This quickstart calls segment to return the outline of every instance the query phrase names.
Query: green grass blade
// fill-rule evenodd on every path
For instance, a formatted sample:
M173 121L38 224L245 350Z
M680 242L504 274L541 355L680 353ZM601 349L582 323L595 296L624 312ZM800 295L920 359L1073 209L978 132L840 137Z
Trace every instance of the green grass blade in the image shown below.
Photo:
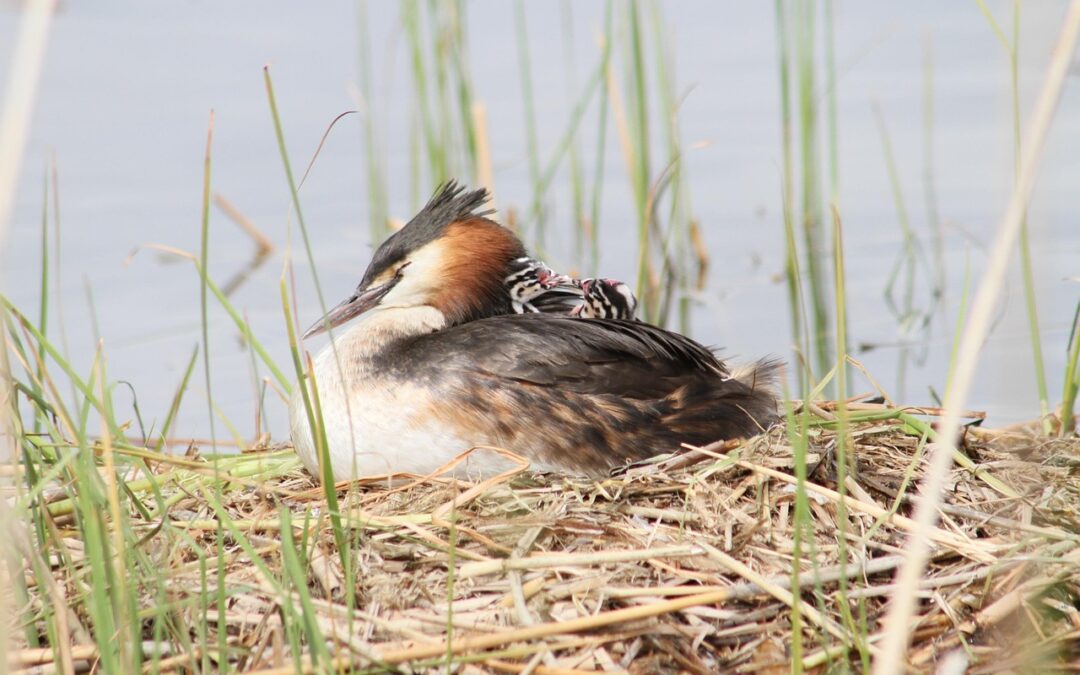
M650 220L651 216L649 209L650 167L648 102L646 74L644 66L644 46L641 33L639 9L635 3L627 7L629 26L629 37L627 45L630 83L628 94L630 110L630 142L632 146L631 179L637 216L638 255L637 268L637 294L641 301L643 318L651 323L657 314L656 299L649 283Z
M264 67L264 81L277 142L293 205L309 265L312 272L312 278L322 313L326 314L328 308L316 270L317 270L299 198L298 188L294 176L288 154L283 129L278 110L272 81L268 67ZM244 323L237 317L233 317L239 323ZM250 335L250 330L245 333Z
M123 437L123 434L116 424L115 420L110 417L103 403L94 392L87 381L83 380L62 355L37 329L33 323L4 296L0 296L0 306L26 330L38 344L44 346L47 354L62 370L83 397L85 405L92 407L100 413L109 424L109 431L115 437ZM62 410L62 406L58 400L54 399L53 404L58 410Z
M211 445L216 453L216 430L212 390L212 382L210 360L207 293L208 283L209 219L210 204L212 147L214 126L214 113L211 109L209 120L205 155L204 160L203 192L199 266L201 280L200 291L200 307L203 362L207 399Z
M1080 384L1080 302L1078 302L1074 316L1068 344L1064 380L1064 388L1061 409L1061 434L1066 435L1075 431L1075 405Z
M811 0L795 0L793 30L796 83L796 99L798 115L801 191L802 200L800 219L804 249L804 268L807 274L809 287L806 293L809 303L812 352L806 354L807 359L813 358L820 373L831 368L833 357L829 336L831 328L829 317L828 294L825 284L825 273L818 258L826 248L821 202L821 186L819 148L818 92L815 82L815 44L816 4Z
M305 369L301 356L299 343L291 317L289 298L285 281L283 277L280 284L281 301L286 320L289 344L307 417L320 463L322 485L341 562L346 578L351 579L350 553L351 549L343 528L333 472L318 391L318 385L314 378L314 371L309 369L310 387L305 380Z
M43 181L43 197L41 217L41 259L39 320L38 329L42 336L46 336L48 324L49 266L49 253L48 232L49 212L48 208L49 198L48 173L46 172ZM45 357L44 347L39 344L39 362L43 362ZM41 428L39 419L35 419L34 431L38 432ZM39 372L39 380L43 373Z
M279 510L282 526L281 531L282 539L281 547L284 570L300 600L301 610L301 617L312 657L312 665L318 670L320 662L329 665L329 653L327 649L325 639L319 626L317 614L312 603L305 566L302 562L307 557L297 550L291 523L291 512L282 506Z
M1020 225L1019 246L1026 314L1028 322L1037 392L1039 398L1043 431L1048 434L1053 430L1049 407L1049 395L1039 322L1027 213L1026 208ZM977 4L1006 53L1009 62L1011 97L1011 112L1014 153L1014 170L1018 181L1022 152L1019 67L1020 0L1013 1L1013 33L1010 41L984 0L976 0Z
M184 374L178 387L173 396L170 406L160 431L159 436L162 449L167 443L168 435L180 407L182 399L186 390L198 356L198 345L196 345L193 350Z

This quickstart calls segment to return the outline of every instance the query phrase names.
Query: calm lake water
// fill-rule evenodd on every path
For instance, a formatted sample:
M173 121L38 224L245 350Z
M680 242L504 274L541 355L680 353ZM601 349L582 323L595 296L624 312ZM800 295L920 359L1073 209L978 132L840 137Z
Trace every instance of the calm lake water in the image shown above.
M199 244L203 154L209 110L215 110L213 185L273 239L277 252L232 297L282 368L291 370L277 288L290 238L289 195L276 145L260 69L270 64L294 167L303 168L332 117L356 106L352 92L359 74L358 11L353 3L175 2L171 3L64 3L55 22L3 269L5 290L24 311L37 314L42 183L49 153L58 160L62 233L49 334L60 341L59 305L73 364L88 373L95 346L94 312L113 378L133 385L145 423L160 425L194 346L200 341L199 280L192 267L145 249L126 264L133 249L152 242L197 252ZM877 346L855 354L896 400L931 404L930 386L941 392L965 268L977 279L1011 187L1013 167L1009 74L1005 53L975 2L836 3L840 204L845 220L851 343ZM674 53L691 200L711 256L708 286L694 300L691 335L735 358L792 354L784 283L778 70L773 3L709 2L660 4ZM1073 70L1049 143L1029 217L1040 314L1052 398L1059 401L1067 337L1080 288L1080 69ZM923 151L925 41L933 43L934 184L945 240L946 296L912 365L900 370L905 335L884 305L885 278L900 248L901 232L873 106L876 100L885 117L912 226L929 249ZM327 302L335 303L357 283L370 254L361 126L355 115L333 133L301 195ZM487 105L498 205L527 206L532 199L512 2L468 2L466 7L474 97ZM526 2L541 149L545 158L555 146L596 57L604 4L573 3L573 41L579 67L572 85L566 76L562 7L549 2ZM408 219L411 86L398 6L376 2L369 6L376 108L386 144L392 216ZM1038 409L1019 270L1016 261L971 402L997 425L1036 417ZM251 358L226 314L212 307L210 339L214 402L246 437L255 430L255 388ZM634 213L623 160L612 136L604 189L602 273L608 277L634 278ZM1030 109L1064 13L1064 2L1024 3L1021 30L1021 109ZM221 283L248 263L254 244L221 211L212 212L210 272ZM208 433L205 384L199 368L175 427L184 436ZM301 324L316 320L319 307L294 233ZM574 264L571 230L555 227L548 235L548 262L565 268ZM551 191L552 222L570 222L570 181L564 171ZM0 6L0 56L7 64L18 15L13 2ZM280 439L286 436L285 405L271 393L262 425ZM132 395L122 388L115 395L121 418L131 416ZM1009 31L1011 2L989 3ZM583 125L586 140L596 133L592 114ZM593 144L581 144L589 167Z

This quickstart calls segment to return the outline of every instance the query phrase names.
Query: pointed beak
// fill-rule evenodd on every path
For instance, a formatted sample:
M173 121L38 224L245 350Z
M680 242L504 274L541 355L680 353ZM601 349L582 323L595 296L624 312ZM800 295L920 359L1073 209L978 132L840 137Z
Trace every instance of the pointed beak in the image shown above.
M397 277L387 283L354 293L329 311L326 315L314 324L303 334L302 339L306 339L322 333L329 329L342 325L378 305L381 300L393 287L397 281Z
M567 275L559 273L555 273L548 278L544 284L546 288L554 288L560 286L568 286L572 285L574 281L573 278Z

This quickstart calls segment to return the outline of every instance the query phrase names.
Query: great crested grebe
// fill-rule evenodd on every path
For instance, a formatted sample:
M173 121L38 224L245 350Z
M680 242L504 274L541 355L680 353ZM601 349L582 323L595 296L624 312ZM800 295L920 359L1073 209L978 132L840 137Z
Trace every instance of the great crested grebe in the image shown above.
M755 434L777 420L776 399L772 390L778 365L767 360L733 373L713 352L687 337L635 320L591 317L629 306L634 296L609 279L579 283L581 303L576 316L515 308L506 280L523 267L524 246L510 231L487 218L485 190L469 191L449 182L412 220L378 247L356 290L305 333L306 338L366 315L320 351L313 363L333 476L338 480L392 473L430 474L473 446L501 447L528 459L534 469L598 476L628 462L679 449L681 443L701 444ZM292 439L299 457L312 474L319 475L319 459L299 385L290 402ZM514 465L509 459L490 451L470 455L454 472L459 475L489 475Z
M582 302L570 310L570 315L585 318L634 319L636 314L637 299L626 283L611 279L584 279L577 283L582 290Z
M522 256L511 261L508 265L509 274L504 278L505 289L510 298L512 311L516 313L536 313L540 312L559 313L568 313L581 304L584 297L580 282L568 276L556 273L543 262L527 256Z

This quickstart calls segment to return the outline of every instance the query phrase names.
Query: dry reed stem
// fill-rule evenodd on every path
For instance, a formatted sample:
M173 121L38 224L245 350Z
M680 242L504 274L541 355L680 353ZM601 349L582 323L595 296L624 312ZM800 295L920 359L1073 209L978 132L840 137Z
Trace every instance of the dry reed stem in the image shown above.
M631 551L620 551L601 553L577 554L556 554L524 558L497 560L466 564L461 567L458 574L460 578L469 578L482 575L515 570L529 570L551 568L565 568L577 566L591 566L599 564L650 560L705 555L705 550L698 546L677 546L671 547Z
M494 186L487 113L487 108L484 103L477 101L472 104L471 112L476 133L477 170L476 183L487 190L489 197L489 207L497 212L496 197Z
M17 650L8 655L8 667L22 667L54 663L54 648L32 648ZM94 659L99 654L95 645L69 645L66 650L70 658L77 660ZM63 670L69 666L62 666Z
M634 162L635 156L634 147L630 139L630 134L624 106L622 102L621 93L613 68L608 68L605 82L608 92L610 109L614 120L620 147L626 166L627 176L634 176Z
M429 646L419 646L414 648L382 652L379 659L391 663L398 663L437 656L448 652L456 654L468 651L478 651L518 641L523 641L560 634L582 632L621 623L656 617L693 606L722 603L729 598L727 591L714 591L640 607L633 607L611 611L567 621L546 623L493 635L461 639Z
M929 535L934 525L952 458L951 452L959 430L959 415L972 385L978 360L993 320L997 303L1034 184L1036 171L1080 33L1080 0L1073 0L1068 7L1042 90L1034 108L1023 148L1015 187L997 233L985 271L975 296L968 321L961 338L955 372L945 402L946 413L942 419L939 434L944 443L932 455L927 475L919 490L924 499L917 505L914 518L915 528L907 541L908 560L896 574L897 587L881 632L881 655L873 661L876 675L896 675L904 669L904 655L915 609L915 590L925 567L929 553Z
M11 52L11 65L0 111L0 260L5 259L9 222L14 209L15 196L29 134L31 116L36 97L56 0L28 0L21 8L22 15ZM11 440L10 448L0 449L0 456L10 457L13 463L18 455L17 429L11 414L18 407L13 400L14 388L8 356L11 352L7 330L0 339L0 438ZM13 616L14 594L4 591L0 596L0 616ZM15 627L5 620L0 623L0 652L8 653L9 632ZM13 525L14 514L5 503L0 505L0 529L7 530L9 524ZM66 673L74 672L71 658L66 648L60 647L61 670ZM0 320L6 318L6 311L0 308ZM0 272L0 292L5 282ZM0 560L0 566L8 561Z
M0 253L3 252L9 220L13 211L16 188L28 137L31 116L44 59L46 45L56 4L56 0L28 0L21 8L21 19L12 53L12 64L3 98L3 108L0 112Z
M790 608L794 608L795 602L793 594L788 590L772 583L764 577L730 556L707 544L702 544L709 556L719 561L722 565L761 589ZM816 625L825 630L845 644L850 638L841 627L825 617L813 607L805 604L800 607L799 611Z
M892 513L885 509L874 504L865 503L850 496L842 496L837 492L812 483L806 482L806 487L808 491L821 495L835 502L843 501L847 508L879 518L886 519L892 524L908 531L915 531L916 525L912 519ZM993 555L974 546L971 541L938 528L932 528L924 534L929 540L949 547L959 553L979 562L990 563L996 560ZM741 461L737 463L743 467L793 485L797 485L797 480L792 476L747 462Z
M264 234L252 220L222 194L215 192L213 196L213 202L220 209L250 237L256 243L257 251L257 256L265 256L272 252L275 248L272 240Z
M584 670L565 668L550 667L538 665L527 671L539 675L581 675L592 674L596 672L595 670ZM526 673L526 667L511 663L495 660L488 660L485 664L501 672L518 673ZM624 673L628 671L609 671L607 672Z

